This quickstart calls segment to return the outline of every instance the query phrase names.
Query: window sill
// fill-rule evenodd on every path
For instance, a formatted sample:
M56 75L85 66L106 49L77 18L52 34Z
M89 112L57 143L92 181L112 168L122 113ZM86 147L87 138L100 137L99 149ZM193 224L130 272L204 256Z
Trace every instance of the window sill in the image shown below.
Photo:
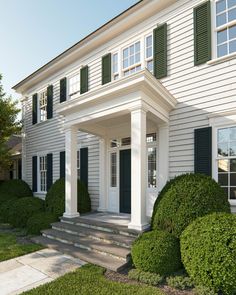
M41 121L36 123L36 124L33 125L35 126L39 126L43 124L44 124L50 120L51 119L46 119L45 121Z
M212 65L220 63L236 58L236 52L235 52L233 53L232 53L228 55L218 58L216 58L207 62L208 65Z

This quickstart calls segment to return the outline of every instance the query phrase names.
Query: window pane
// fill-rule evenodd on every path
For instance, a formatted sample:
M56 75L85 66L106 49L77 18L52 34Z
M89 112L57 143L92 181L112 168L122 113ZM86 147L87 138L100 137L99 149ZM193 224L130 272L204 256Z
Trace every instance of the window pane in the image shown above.
M153 61L151 60L152 61L148 61L147 64L147 68L152 74L153 72Z
M233 39L236 38L236 26L233 26L229 28L229 39Z
M236 52L236 40L232 41L229 43L229 53L231 53Z
M222 128L224 129L219 129L218 132L218 142L228 142L229 140L229 128Z
M140 51L140 42L136 42L138 43L135 43L135 51L138 52Z
M139 63L140 61L140 53L136 53L135 58L135 63Z
M236 154L236 141L232 142L230 142L230 156L235 156Z
M134 55L130 56L130 58L129 65L133 65L134 63Z
M228 173L222 173L224 174L219 174L218 177L218 183L222 186L228 186Z
M128 61L128 59L125 59L123 62L123 68L125 68L129 66Z
M236 187L232 187L234 188L230 188L230 199L236 199Z
M128 48L127 48L123 50L123 58L127 58L128 56Z
M230 186L236 186L236 173L231 173L230 176Z
M221 159L223 160L218 160L218 172L227 172L229 171L228 166L228 160L226 159Z
M225 13L218 15L216 18L217 27L223 25L227 22L226 17L226 13Z
M225 10L226 8L226 0L222 0L217 2L216 3L216 12L217 14Z
M148 148L148 187L156 187L156 154L156 148Z
M131 145L131 138L129 137L125 138L122 138L121 143L122 146Z
M232 172L236 172L236 159L230 159L230 171Z
M228 0L228 8L230 8L234 6L236 6L236 0Z
M111 171L110 169L111 173L110 171L111 175L111 187L116 187L117 185L117 181L116 181L117 179L116 174L117 176L116 170L117 172L117 154L115 153L111 153Z
M146 39L146 46L148 47L152 46L152 36L148 36Z
M217 53L218 57L224 56L228 54L227 49L227 44L222 44L224 45L219 45L217 48Z
M218 146L218 156L228 156L228 143L219 143Z
M134 45L131 45L130 48L130 55L133 55L134 53Z
M236 19L236 8L229 10L228 13L228 22L232 21Z
M227 29L223 30L219 32L217 32L217 44L219 44L223 43L227 41L227 30L225 30Z

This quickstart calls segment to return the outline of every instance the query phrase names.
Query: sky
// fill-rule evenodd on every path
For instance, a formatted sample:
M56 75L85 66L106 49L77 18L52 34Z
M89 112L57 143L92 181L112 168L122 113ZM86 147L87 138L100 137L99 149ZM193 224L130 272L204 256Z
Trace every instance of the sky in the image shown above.
M3 76L3 84L5 92L12 95L14 100L20 97L10 88L56 56L105 23L138 1L136 0L0 0L0 72Z

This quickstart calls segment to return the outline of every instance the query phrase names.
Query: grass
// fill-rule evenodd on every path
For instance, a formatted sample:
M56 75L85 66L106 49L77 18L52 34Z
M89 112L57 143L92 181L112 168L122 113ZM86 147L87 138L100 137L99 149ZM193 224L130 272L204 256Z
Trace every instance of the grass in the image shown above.
M42 249L42 246L34 244L22 244L18 242L17 241L17 233L0 233L0 261L2 261L6 260L20 256Z
M133 285L126 283L115 282L107 279L104 276L104 269L100 267L89 264L83 266L74 272L65 275L52 282L31 290L22 294L27 295L48 295L46 294L55 295L73 295L77 294L86 295L128 295L132 294L143 295L164 295L164 293L157 288L145 285Z

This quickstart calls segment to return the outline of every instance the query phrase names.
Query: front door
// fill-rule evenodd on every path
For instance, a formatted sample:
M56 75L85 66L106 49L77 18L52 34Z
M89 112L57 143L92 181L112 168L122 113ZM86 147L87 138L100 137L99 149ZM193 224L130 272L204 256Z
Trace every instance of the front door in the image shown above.
M123 213L131 213L131 150L129 149L127 150L121 150L120 153L120 212Z

